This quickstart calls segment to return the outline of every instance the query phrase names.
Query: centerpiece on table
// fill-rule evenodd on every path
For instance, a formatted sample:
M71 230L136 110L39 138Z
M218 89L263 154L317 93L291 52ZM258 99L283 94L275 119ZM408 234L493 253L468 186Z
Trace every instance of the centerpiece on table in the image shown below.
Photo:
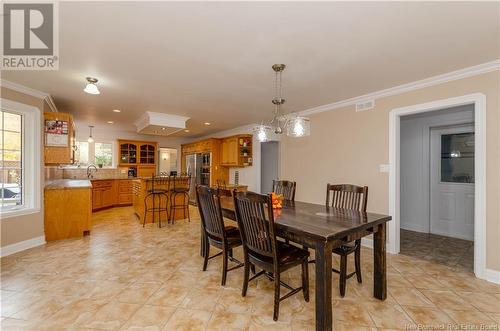
M272 201L272 205L273 209L280 209L282 208L283 196L282 194L277 194L274 192L271 193Z

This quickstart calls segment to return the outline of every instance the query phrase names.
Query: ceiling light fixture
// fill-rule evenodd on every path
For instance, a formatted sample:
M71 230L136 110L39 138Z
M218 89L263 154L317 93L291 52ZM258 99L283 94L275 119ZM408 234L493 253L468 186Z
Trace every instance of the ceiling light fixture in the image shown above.
M271 67L275 73L275 96L272 101L275 107L273 119L266 125L263 123L253 128L253 130L257 135L258 141L263 142L268 141L270 135L273 129L275 134L282 134L286 128L287 136L295 137L310 136L310 121L307 117L287 115L282 114L281 106L285 103L285 99L282 96L282 73L287 66L284 64L275 64Z
M189 129L185 129L184 132L189 133L191 131Z
M107 121L108 124L114 124L114 121Z
M166 128L164 127L160 128L163 130L166 130Z
M94 126L90 125L89 126L89 135L88 140L87 138L88 143L93 143L94 141L94 137L93 139L92 133Z
M118 109L113 109L112 111L116 113L120 113L122 111Z
M91 77L86 77L87 83L85 88L84 89L85 92L91 94L100 94L100 92L96 85L98 81L98 79Z
M212 123L208 122L203 123L208 126L211 125L211 124Z

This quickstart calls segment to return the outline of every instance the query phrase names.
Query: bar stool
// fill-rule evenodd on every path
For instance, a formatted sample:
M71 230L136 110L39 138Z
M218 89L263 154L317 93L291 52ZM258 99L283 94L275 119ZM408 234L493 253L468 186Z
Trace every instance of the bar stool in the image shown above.
M178 177L173 177L171 182L170 197L169 219L169 223L174 224L175 209L182 209L184 220L186 217L186 209L187 211L187 217L190 223L189 202L189 194L191 179L191 174L187 175L182 175ZM179 196L183 197L181 202L176 201Z
M148 184L146 194L144 201L145 209L144 214L143 227L145 227L146 220L148 212L152 212L153 214L152 223L155 223L155 214L158 213L158 225L161 229L161 213L164 212L168 215L168 210L167 206L168 202L168 197L167 193L170 188L170 177L163 174L161 174L158 176L152 175L150 182ZM148 207L148 199L152 196L152 207ZM164 199L164 204L162 207L162 199Z

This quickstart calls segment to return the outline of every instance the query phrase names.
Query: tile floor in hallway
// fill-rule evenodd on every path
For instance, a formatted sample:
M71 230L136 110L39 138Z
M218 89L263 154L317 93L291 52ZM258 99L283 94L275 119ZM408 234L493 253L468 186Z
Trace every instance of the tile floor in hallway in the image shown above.
M401 229L400 244L400 252L401 254L423 259L428 261L446 265L455 269L455 270L473 272L474 266L474 242L466 240L427 233L418 232Z
M207 272L201 271L202 260L199 254L199 220L194 216L191 222L180 221L160 229L154 225L143 226L134 218L131 206L102 211L94 214L92 234L86 238L59 241L3 258L1 262L1 330L278 330L314 330L314 295L307 304L300 293L282 302L279 322L272 321L273 293L272 283L262 278L250 285L247 298L241 298L242 268L229 272L227 286L220 286L221 259L211 260ZM371 330L408 329L420 325L429 328L463 326L499 329L500 319L500 286L477 279L470 273L424 260L402 255L388 255L388 299L383 302L372 298L372 252L368 249L362 249L364 283L359 285L354 278L348 280L346 298L339 298L337 274L333 281L333 313L335 330ZM300 267L285 274L286 280L294 286L300 283ZM311 289L314 293L314 268L311 264ZM241 257L241 248L234 254Z

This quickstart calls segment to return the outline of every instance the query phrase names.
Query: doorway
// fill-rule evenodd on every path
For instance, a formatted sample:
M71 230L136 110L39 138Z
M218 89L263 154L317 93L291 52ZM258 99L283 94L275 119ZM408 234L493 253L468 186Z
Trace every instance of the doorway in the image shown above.
M177 149L160 147L158 153L158 173L161 173L171 175L177 175Z
M404 209L402 188L405 186L406 176L402 176L402 172L405 167L405 162L402 158L404 143L401 139L403 128L403 120L411 115L424 116L455 107L469 106L474 108L473 122L474 132L474 162L474 185L473 208L469 209L473 216L473 229L474 244L471 250L473 254L473 269L476 277L486 279L486 173L485 116L486 110L485 105L486 99L483 94L477 93L468 95L400 108L392 110L389 117L389 211L393 218L388 227L388 251L395 254L400 253L401 244L406 238L401 230L404 226ZM430 197L426 202L429 208L427 216L429 229L425 236L440 236L430 234ZM427 185L430 193L430 165L429 168L428 181L420 179L420 187ZM427 146L430 148L431 135L429 130ZM421 150L413 149L414 154L418 154ZM458 238L446 237L455 240L464 240ZM455 176L461 180L466 177ZM463 122L451 124L468 124ZM409 231L420 232L415 229ZM434 127L444 126L440 124ZM441 237L435 240L443 240ZM444 244L451 245L449 242Z
M261 143L261 193L265 194L272 192L272 181L279 178L279 141L270 141Z

